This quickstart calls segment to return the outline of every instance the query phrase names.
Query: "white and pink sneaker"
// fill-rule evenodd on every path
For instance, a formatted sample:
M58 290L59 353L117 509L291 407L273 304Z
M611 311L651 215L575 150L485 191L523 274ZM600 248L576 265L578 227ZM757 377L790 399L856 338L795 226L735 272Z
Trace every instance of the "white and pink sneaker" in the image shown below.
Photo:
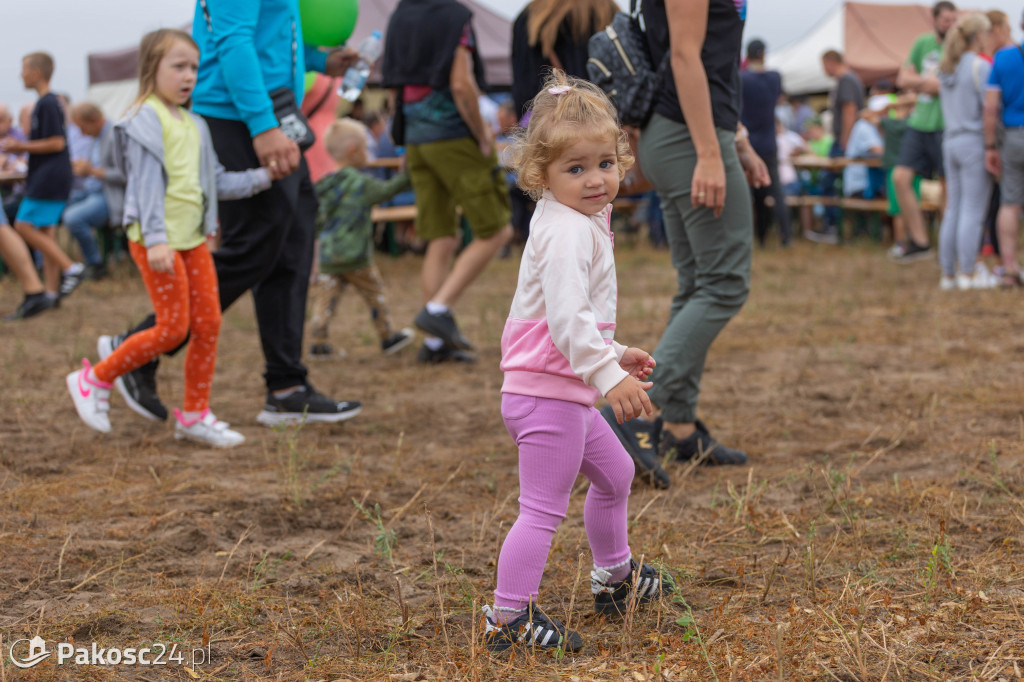
M112 384L90 378L91 366L87 359L82 359L83 369L67 374L66 383L79 416L89 427L104 433L109 433L111 429L109 418L109 397Z
M225 448L237 446L245 441L245 437L241 434L228 428L230 424L218 420L209 409L204 410L197 419L188 421L179 409L175 409L174 414L176 418L175 433L175 438L189 440L217 447Z

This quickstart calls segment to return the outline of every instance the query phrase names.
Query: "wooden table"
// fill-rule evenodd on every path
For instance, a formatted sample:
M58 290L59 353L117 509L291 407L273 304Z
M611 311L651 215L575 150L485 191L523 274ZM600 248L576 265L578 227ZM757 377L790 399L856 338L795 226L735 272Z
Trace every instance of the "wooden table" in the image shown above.
M804 154L793 157L790 161L795 168L811 170L825 170L840 173L849 165L858 164L873 168L882 168L881 158L876 157L853 159L842 157L822 157L812 154Z
M26 173L15 171L0 171L0 184L15 184L24 181L26 178Z
M366 165L367 168L385 168L395 170L399 170L403 162L403 157L387 157L383 158L379 158L368 161Z

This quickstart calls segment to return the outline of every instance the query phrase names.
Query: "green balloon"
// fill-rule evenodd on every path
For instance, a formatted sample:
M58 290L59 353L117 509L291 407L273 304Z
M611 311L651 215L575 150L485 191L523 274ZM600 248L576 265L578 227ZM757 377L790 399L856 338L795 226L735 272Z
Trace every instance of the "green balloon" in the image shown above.
M299 0L299 8L303 39L306 44L324 47L335 47L344 44L352 34L358 17L358 0Z
M317 72L311 71L305 73L304 82L304 92L308 92L312 88L316 81L317 76Z

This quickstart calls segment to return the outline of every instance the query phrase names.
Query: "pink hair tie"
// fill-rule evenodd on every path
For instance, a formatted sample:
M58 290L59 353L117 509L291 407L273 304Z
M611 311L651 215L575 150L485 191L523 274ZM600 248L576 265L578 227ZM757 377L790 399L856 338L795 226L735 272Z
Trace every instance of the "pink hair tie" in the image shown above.
M556 96L564 94L568 92L573 88L569 85L558 86L552 87L548 89L549 94L556 95Z

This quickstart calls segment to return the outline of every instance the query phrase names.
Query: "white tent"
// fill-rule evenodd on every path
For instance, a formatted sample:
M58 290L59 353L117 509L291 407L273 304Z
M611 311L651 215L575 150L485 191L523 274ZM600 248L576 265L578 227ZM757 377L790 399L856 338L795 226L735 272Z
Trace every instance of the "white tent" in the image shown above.
M800 40L776 51L769 50L766 59L766 67L781 72L784 90L790 94L801 94L825 92L832 87L834 80L827 76L822 69L821 54L830 49L843 50L843 5L839 4Z
M929 6L914 4L887 4L852 2L844 2L828 14L802 39L775 52L768 51L767 66L782 73L784 90L791 95L824 92L831 88L833 80L826 76L821 66L821 55L831 48L842 52L846 63L865 85L870 85L883 78L894 80L914 41L922 34L933 30Z

